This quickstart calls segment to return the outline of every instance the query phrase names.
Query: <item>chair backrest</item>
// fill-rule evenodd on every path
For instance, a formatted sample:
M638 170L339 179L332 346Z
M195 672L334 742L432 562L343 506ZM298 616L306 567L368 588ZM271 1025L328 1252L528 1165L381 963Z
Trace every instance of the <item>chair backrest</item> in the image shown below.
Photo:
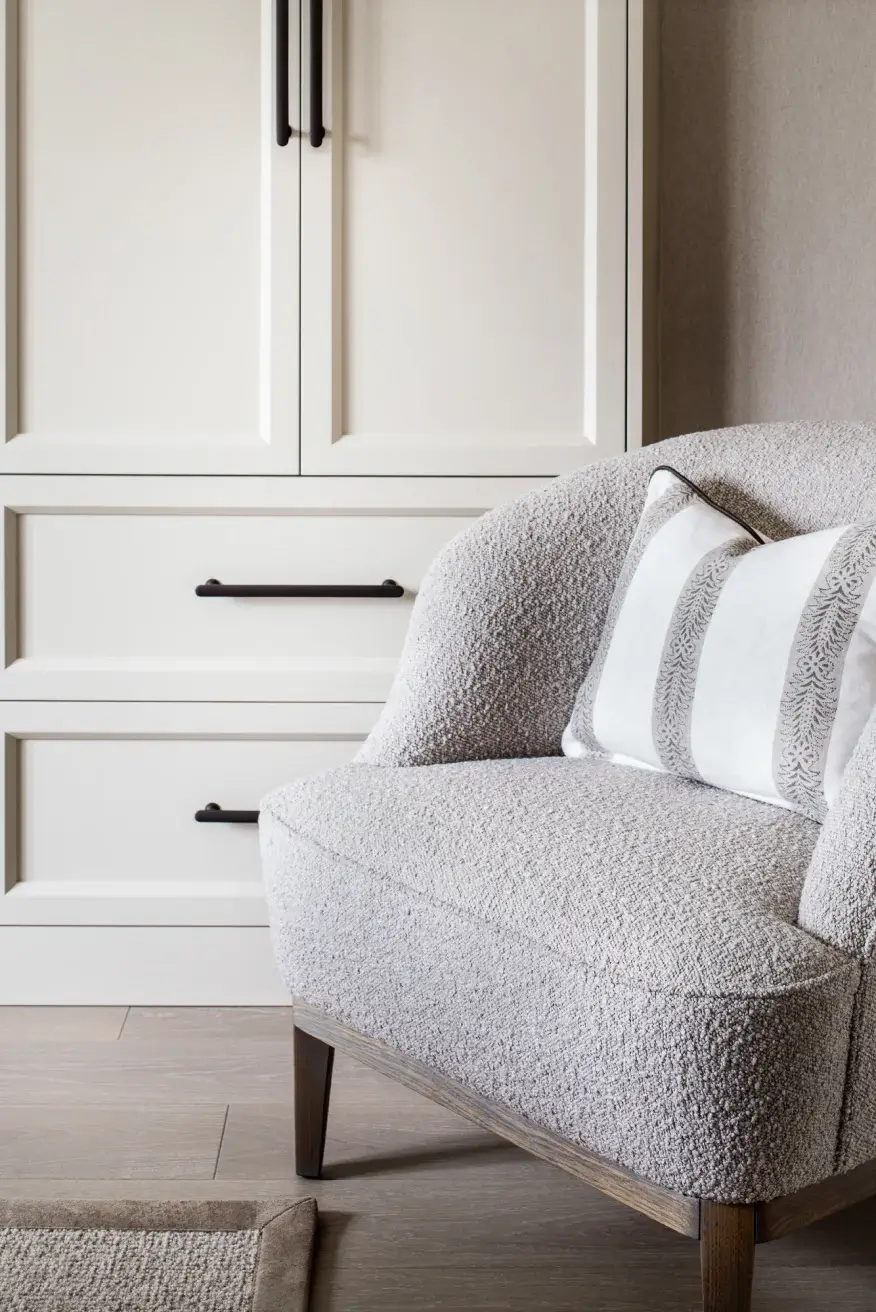
M595 463L489 513L445 547L428 574L415 606L400 671L384 713L360 757L376 764L429 764L441 761L556 754L576 693L596 649L613 588L642 507L649 475L660 464L671 465L771 539L876 517L876 425L800 422L723 429L677 437L615 460Z
M747 514L772 538L876 517L876 425L863 423L798 422L735 427L675 438L627 458L634 463L644 455L649 464L656 452L658 463L674 464L724 503Z

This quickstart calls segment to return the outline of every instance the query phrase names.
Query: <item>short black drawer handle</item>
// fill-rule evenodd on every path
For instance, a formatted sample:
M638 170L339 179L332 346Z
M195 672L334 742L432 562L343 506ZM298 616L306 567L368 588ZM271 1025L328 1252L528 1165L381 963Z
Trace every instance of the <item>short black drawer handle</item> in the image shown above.
M252 824L257 824L259 819L259 810L236 810L224 809L218 804L210 801L205 808L197 811L194 818L198 823Z
M195 592L197 597L300 598L399 598L404 596L404 588L391 578L378 585L274 585L252 584L223 584L216 579L208 579L205 583L197 586Z

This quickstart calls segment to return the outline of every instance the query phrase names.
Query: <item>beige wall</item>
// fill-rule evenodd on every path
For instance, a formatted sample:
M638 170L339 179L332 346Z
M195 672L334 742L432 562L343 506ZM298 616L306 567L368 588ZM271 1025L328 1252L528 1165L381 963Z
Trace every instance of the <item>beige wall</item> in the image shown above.
M663 0L661 65L660 198L660 433L666 435L724 424L792 418L876 418L876 0Z

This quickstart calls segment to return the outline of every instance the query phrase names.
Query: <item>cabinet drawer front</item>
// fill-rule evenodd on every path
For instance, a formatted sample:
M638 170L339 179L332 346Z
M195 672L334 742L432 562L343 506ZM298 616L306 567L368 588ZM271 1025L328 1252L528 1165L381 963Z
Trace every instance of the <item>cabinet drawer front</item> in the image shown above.
M49 696L78 699L382 700L387 693L406 632L413 600L426 568L448 539L472 522L473 515L439 515L156 513L27 513L16 514L18 627L1 690L5 698ZM195 589L213 579L225 585L298 585L358 589L374 587L391 578L404 589L403 596L198 596Z
M0 898L0 923L42 925L266 925L256 823L199 823L194 816L212 802L227 810L255 811L265 793L294 778L346 764L353 756L376 715L375 708L353 707L297 708L262 705L257 707L28 707L6 708L7 844L6 894Z
M215 926L197 928L165 926L6 926L3 930L4 951L0 957L0 999L17 1006L68 1006L277 1007L292 1001L277 972L267 928Z

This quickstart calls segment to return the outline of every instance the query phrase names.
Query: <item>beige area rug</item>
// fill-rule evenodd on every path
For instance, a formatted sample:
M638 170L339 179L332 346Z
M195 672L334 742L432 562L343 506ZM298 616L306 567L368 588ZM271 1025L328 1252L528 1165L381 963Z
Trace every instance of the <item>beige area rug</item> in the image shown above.
M0 1308L5 1312L305 1312L316 1228L315 1200L274 1199L255 1202L0 1202Z

